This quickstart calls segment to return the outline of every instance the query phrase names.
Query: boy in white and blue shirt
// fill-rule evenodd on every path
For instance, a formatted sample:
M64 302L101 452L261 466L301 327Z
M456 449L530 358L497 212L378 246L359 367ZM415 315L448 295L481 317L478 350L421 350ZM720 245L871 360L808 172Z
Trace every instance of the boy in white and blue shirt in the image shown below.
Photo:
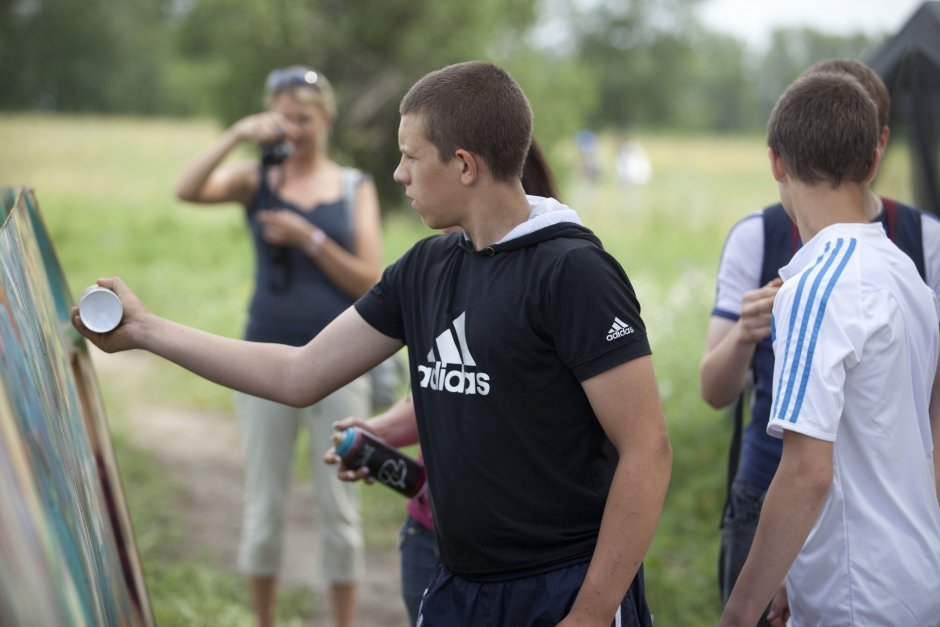
M788 625L940 625L940 510L936 480L938 460L934 445L940 416L929 413L940 352L940 325L934 293L922 282L912 261L888 239L880 224L869 224L863 206L863 187L876 174L880 159L876 107L859 83L847 74L817 74L797 79L778 100L767 129L771 164L784 207L798 227L805 245L780 272L783 282L773 306L772 334L775 357L772 408L767 432L784 438L782 460L767 494L750 554L722 617L721 625L753 625L772 598L770 621L790 619Z

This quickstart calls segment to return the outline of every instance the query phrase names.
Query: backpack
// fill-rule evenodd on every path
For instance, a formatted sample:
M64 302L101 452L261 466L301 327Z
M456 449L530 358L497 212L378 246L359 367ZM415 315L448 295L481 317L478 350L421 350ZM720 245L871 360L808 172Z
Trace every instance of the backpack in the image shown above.
M408 374L406 365L400 353L397 353L370 370L368 374L371 385L371 405L372 413L377 413L386 409L394 403L401 395L407 383ZM343 168L342 179L342 196L348 209L347 216L352 222L352 213L356 197L356 191L366 175L361 171L353 168Z
M778 275L779 269L787 264L802 245L797 227L785 212L783 205L779 203L764 209L762 213L764 236L764 248L759 285L763 286ZM889 238L912 259L922 279L926 279L921 216L919 210L890 199L882 198L883 210L879 218ZM736 475L741 451L745 407L748 388L735 401L733 409L733 433L729 452L726 494L726 509L732 483Z

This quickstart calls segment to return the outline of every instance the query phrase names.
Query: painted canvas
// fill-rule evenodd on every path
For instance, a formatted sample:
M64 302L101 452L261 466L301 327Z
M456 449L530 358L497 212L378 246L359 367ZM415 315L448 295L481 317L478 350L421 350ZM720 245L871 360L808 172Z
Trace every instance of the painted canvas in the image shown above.
M96 379L84 341L71 327L68 314L73 301L33 193L24 187L0 190L0 338L0 624L7 626L59 625L68 626L148 626L154 623Z

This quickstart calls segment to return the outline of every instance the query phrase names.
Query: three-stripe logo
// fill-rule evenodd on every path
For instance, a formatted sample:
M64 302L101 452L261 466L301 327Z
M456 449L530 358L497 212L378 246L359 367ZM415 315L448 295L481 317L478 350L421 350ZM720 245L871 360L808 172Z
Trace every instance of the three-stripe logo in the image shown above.
M468 366L475 369L477 365L469 349L466 337L466 311L454 319L450 327L436 337L433 346L425 358L428 365L418 365L420 387L434 390L473 395L486 395L490 393L489 376L486 372L468 371Z
M806 393L818 340L825 313L832 291L856 248L857 240L851 237L847 242L842 238L837 238L833 247L831 242L827 243L823 252L809 268L800 276L789 317L778 380L775 386L771 417L792 422L797 421Z

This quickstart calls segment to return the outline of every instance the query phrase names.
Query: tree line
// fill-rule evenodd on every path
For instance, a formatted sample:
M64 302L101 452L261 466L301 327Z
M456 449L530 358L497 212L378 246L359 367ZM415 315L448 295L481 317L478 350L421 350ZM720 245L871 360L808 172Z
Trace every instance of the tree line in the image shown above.
M761 129L778 94L802 69L818 59L834 56L860 57L878 43L865 35L839 36L806 29L777 30L763 51L755 52L738 39L706 29L694 12L701 0L477 0L469 4L444 0L110 0L5 0L0 7L0 110L213 117L224 125L261 108L263 78L271 68L303 62L323 71L336 88L340 109L333 144L367 171L386 171L397 159L397 103L409 86L424 73L451 62L485 58L505 66L528 92L536 114L536 135L548 145L586 126L599 131L665 130L737 132ZM381 192L392 193L391 181L380 180Z

